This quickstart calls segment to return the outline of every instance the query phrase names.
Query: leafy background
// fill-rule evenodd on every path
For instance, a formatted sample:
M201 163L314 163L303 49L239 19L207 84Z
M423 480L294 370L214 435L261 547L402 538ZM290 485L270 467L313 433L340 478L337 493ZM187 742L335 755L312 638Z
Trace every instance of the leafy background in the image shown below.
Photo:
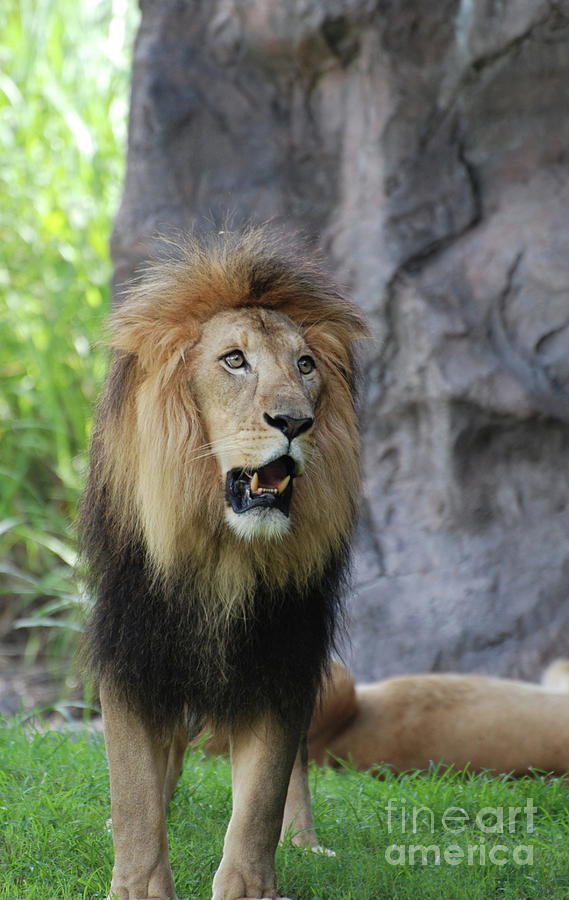
M110 276L109 239L124 174L131 51L137 16L135 4L126 0L4 0L0 26L0 591L0 640L5 650L24 654L28 663L42 658L56 665L69 658L81 626L81 597L74 574L75 548L73 525L83 478L94 403L106 369L106 352L98 342L109 301Z

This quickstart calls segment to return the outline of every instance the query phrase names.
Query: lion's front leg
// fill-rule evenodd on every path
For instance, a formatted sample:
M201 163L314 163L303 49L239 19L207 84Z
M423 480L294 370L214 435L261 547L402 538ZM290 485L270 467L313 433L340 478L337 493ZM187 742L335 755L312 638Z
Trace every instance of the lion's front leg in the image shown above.
M231 740L233 810L225 838L223 856L213 882L213 900L246 900L276 897L274 858L282 823L284 806L291 772L299 740L300 729L294 726L286 729L274 718L267 716L248 725L232 731Z
M164 790L170 743L148 726L103 682L101 688L101 700L105 737L110 773L112 827L115 857L110 897L120 900L176 900L174 883L169 863L166 831Z

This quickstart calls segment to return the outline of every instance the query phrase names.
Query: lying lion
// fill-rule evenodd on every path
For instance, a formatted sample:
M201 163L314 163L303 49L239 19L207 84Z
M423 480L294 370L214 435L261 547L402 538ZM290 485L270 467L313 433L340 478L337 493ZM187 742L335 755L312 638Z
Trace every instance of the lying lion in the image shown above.
M340 760L348 761L359 770L366 770L385 762L398 770L425 769L432 763L443 763L461 769L468 765L471 770L489 770L523 775L531 768L559 774L569 773L569 662L559 660L546 670L542 685L479 675L433 674L393 677L372 684L356 685L350 671L338 663L333 665L312 719L308 736L309 755L317 764L338 766ZM205 749L211 753L225 752L227 744L224 735L217 732L206 740Z

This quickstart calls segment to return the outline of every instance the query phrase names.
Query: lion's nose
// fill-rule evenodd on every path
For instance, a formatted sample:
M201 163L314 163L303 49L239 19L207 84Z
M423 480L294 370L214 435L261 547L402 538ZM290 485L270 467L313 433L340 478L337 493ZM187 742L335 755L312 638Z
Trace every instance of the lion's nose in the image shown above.
M278 429L285 435L290 443L295 438L306 431L311 428L314 422L314 418L308 417L297 418L286 415L278 415L273 417L264 412L264 419L269 425Z

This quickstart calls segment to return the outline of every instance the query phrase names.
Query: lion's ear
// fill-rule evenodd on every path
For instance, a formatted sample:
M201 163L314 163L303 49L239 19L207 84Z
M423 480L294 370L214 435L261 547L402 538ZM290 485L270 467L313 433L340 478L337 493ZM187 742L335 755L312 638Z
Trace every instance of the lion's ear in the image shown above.
M194 319L181 317L180 310L158 302L150 303L143 298L139 299L135 296L129 296L110 317L108 321L108 328L111 346L117 351L134 355L145 372L154 371L184 356L184 351L193 346L199 337L200 330L199 325Z

